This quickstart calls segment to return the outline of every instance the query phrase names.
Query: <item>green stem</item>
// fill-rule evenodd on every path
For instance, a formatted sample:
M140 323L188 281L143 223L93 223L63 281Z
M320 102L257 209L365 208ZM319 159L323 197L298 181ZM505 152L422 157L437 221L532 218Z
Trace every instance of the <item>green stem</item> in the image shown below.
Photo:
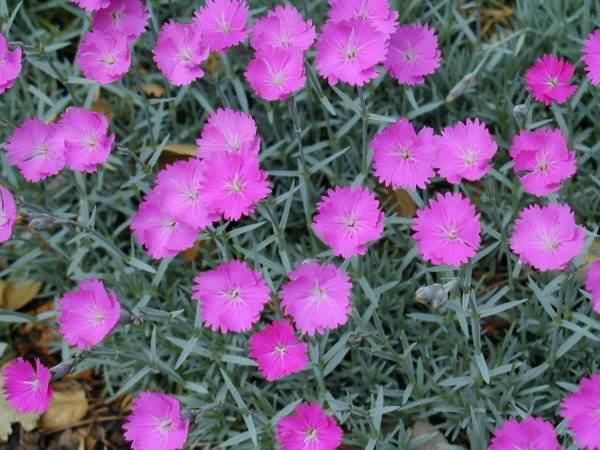
M358 87L358 91L360 100L362 117L362 164L361 171L366 177L368 173L369 168L368 141L368 111L364 94L364 90Z

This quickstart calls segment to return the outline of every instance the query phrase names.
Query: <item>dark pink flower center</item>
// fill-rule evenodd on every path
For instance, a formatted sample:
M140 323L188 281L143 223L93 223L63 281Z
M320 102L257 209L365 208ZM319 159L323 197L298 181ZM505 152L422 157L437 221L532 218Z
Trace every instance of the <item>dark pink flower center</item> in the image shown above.
M284 344L278 344L275 348L275 350L274 350L278 357L282 358L287 354L288 350L286 345Z
M404 160L407 160L411 158L411 155L408 147L401 147L397 152L400 158Z
M404 60L409 63L414 62L416 59L416 54L414 49L409 47L409 48L406 49L403 54Z
M119 25L123 17L124 13L122 9L117 9L119 10L114 10L111 15L112 19L114 25Z
M541 172L544 173L548 173L551 167L551 161L549 161L547 154L544 152L540 152L537 156L537 162L536 169Z
M176 227L177 223L175 219L169 219L165 222L165 226L168 228L174 229Z
M559 81L557 77L550 77L547 82L548 85L552 87L557 87L559 83Z
M318 441L318 430L315 428L311 427L306 431L304 440L305 444L313 443L317 441Z
M356 60L358 58L359 50L356 46L350 45L346 48L345 53L345 58L347 62L352 62Z
M229 290L226 294L227 298L233 302L239 302L241 299L241 292L239 288Z
M173 422L170 418L166 418L159 421L158 429L161 434L166 434L170 432L173 426Z

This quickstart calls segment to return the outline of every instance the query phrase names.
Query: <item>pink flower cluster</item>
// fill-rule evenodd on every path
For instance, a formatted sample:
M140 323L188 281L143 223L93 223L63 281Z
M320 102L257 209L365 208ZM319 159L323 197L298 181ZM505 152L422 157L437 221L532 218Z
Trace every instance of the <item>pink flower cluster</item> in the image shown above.
M11 51L6 37L0 32L0 94L11 88L20 74L22 69L22 51L19 47Z
M495 434L490 446L490 450L509 450L520 449L543 450L565 450L559 444L552 424L539 418L532 417L528 417L520 422L514 419L509 420L495 430Z
M328 415L317 402L301 404L297 406L294 414L283 418L278 421L276 433L277 440L281 445L281 450L298 450L302 449L311 450L333 450L341 446L343 438L343 432L341 428L337 423L334 417Z

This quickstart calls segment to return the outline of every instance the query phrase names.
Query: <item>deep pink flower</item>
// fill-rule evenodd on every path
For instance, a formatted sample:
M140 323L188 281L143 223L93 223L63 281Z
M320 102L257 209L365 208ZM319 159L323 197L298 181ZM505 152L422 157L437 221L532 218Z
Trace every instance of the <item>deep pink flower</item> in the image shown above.
M59 330L69 345L75 346L81 350L86 350L102 342L114 329L120 318L121 310L119 301L115 293L107 290L101 280L95 279L90 279L81 282L78 290L66 292L58 303L58 318Z
M133 402L132 412L123 426L125 438L132 443L132 450L179 450L183 448L187 439L189 426L189 420L182 417L180 405L175 396L154 392L141 392Z
M577 87L570 84L572 78L575 70L575 66L569 63L566 59L560 58L554 55L545 55L537 60L535 64L528 70L525 76L528 88L536 100L549 105L553 102L561 104L567 101L570 96L576 91Z
M592 263L588 266L586 274L585 289L590 292L594 306L594 311L600 314L600 259Z
M149 13L142 0L110 0L110 5L98 11L94 16L92 25L94 31L112 35L126 37L130 40L135 40L145 31L149 18Z
M534 131L525 130L513 138L510 150L510 155L514 161L514 169L516 173L522 173L520 179L526 191L534 195L542 196L559 190L562 182L576 173L576 157L575 152L570 151L565 138L559 129L543 129Z
M101 84L106 84L111 83L120 79L128 72L131 64L131 51L129 45L128 39L123 35L98 31L93 31L85 34L76 57L76 61L85 76L96 81Z
M64 146L54 139L57 132L57 126L53 124L48 124L36 118L31 118L22 123L11 135L6 146L9 163L18 167L27 181L36 182L56 174L62 170L65 165Z
M308 353L308 345L297 338L294 333L294 329L288 321L284 320L280 320L272 323L260 331L255 333L251 336L249 341L250 355L257 363L260 371L268 381L273 381L301 371L307 368L309 364Z
M200 301L201 311L201 316L205 324L214 331L219 330L223 333L231 332L241 332L249 330L253 324L257 322L264 307L270 300L270 291L261 274L251 269L246 262L233 260L222 264L212 270L200 273L195 279L193 299Z
M383 235L384 225L384 215L379 206L379 202L374 194L367 189L359 186L345 187L338 187L329 190L318 205L318 213L314 220L314 231L321 240L330 247L335 255L349 258L355 255L362 255L366 252L369 242L379 239Z
M371 145L374 151L373 161L374 165L374 172L380 182L395 189L401 188L415 191L417 187L424 189L434 175L436 139L433 134L433 129L426 127L420 130L417 134L411 122L406 119L402 118L375 135Z
M343 436L343 432L337 423L334 417L327 415L317 402L300 404L295 410L295 414L280 419L277 423L277 440L281 445L281 450L333 450L338 448L342 444Z
M472 203L460 193L438 193L437 197L429 203L427 207L418 210L412 228L414 232L413 237L423 258L433 264L444 264L457 267L465 263L478 251L481 241L481 230L480 217Z
M70 0L81 8L91 12L97 11L101 9L109 6L111 0Z
M22 358L18 358L4 367L4 386L5 396L10 406L21 413L42 413L48 409L53 393L50 383L51 375L50 370L43 365L37 357L35 361L35 368L27 361Z
M578 446L590 450L600 449L600 414L597 413L600 411L600 373L597 373L588 378L581 380L578 390L565 399L562 404L561 416L568 420L569 424L569 428L573 431Z
M320 75L328 81L331 85L335 85L340 80L347 83L360 86L377 77L376 65L384 61L387 53L388 43L388 36L378 31L366 21L357 20L334 23L335 22L327 22L323 28L317 43L316 65Z
M264 51L269 52L273 49L297 50L301 52L308 50L314 41L316 36L315 28L311 20L305 20L297 9L290 5L280 5L269 11L267 15L257 20L251 31L251 39L250 43L255 50L260 53Z
M567 204L552 203L545 206L533 205L523 210L517 218L511 240L511 249L519 256L520 260L540 271L564 270L570 261L579 255L583 249L584 244L585 228L576 224L574 214Z
M278 49L264 50L261 55L256 57L248 64L247 69L244 75L250 85L257 95L263 99L269 101L277 101L284 100L291 94L300 90L305 86L306 80L303 53Z
M477 119L473 120L467 119L465 123L460 122L443 130L442 136L438 141L438 151L441 156L437 162L439 175L446 178L449 183L458 184L463 178L472 181L478 180L487 174L491 168L491 162L497 150L497 145L494 138L485 125Z
M496 429L494 438L492 440L490 450L514 450L518 449L541 450L564 450L559 444L553 425L539 418L532 417L528 417L521 422L514 419L509 420Z
M351 297L352 284L348 275L341 269L332 264L319 265L315 262L308 262L302 264L289 274L290 281L281 287L282 307L284 313L292 317L298 329L312 336L316 333L322 333L336 328L346 323L352 310Z
M598 86L600 85L600 28L593 32L586 38L583 49L583 59L587 73L587 77L593 85Z
M252 117L245 113L233 110L229 108L220 108L209 115L207 123L204 126L200 137L196 142L198 149L198 157L206 159L210 159L217 154L228 153L236 153L253 155L257 156L260 148L260 139L257 135L257 131L255 123Z
M214 51L221 51L238 44L245 40L247 35L246 23L249 15L249 9L245 0L207 0L205 5L195 13L195 22L207 44Z
M210 49L204 41L196 26L189 24L178 24L174 22L169 22L164 24L159 35L158 41L153 51L154 56L154 60L161 71L170 82L177 86L187 85L205 74L200 65L208 58Z
M0 185L0 243L5 242L10 239L15 225L17 221L17 210L14 198L9 190L3 186Z
M15 48L12 52L10 49L7 41L4 35L0 32L0 94L11 88L20 74L22 69L22 52L20 48Z
M354 19L366 21L368 23L380 32L390 35L394 32L397 26L396 21L398 17L397 11L390 9L389 0L329 0L331 8L329 12L329 17L330 21L337 23Z

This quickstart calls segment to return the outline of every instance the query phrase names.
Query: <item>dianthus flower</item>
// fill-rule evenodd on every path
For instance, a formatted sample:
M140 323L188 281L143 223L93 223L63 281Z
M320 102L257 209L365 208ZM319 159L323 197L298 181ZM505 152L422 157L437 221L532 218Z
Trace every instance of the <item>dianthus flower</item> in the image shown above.
M567 101L570 96L576 91L577 87L570 84L572 78L575 70L575 66L569 63L566 59L560 58L554 55L545 55L537 60L537 61L527 72L525 76L528 88L536 100L549 105L553 102L561 104Z
M201 135L197 140L198 152L197 156L208 160L217 154L228 153L237 153L257 156L260 148L260 139L257 135L257 131L255 123L252 117L246 113L235 111L229 108L220 108L209 115L207 123L204 126Z
M251 38L250 42L253 48L259 53L264 51L269 52L273 49L296 50L300 53L309 49L316 37L315 28L311 20L305 20L297 9L290 5L280 5L269 11L267 15L257 20L251 31Z
M142 0L111 0L109 6L98 11L94 16L92 25L94 31L113 35L126 37L130 40L135 40L144 33L149 19L149 13Z
M580 382L578 390L565 399L562 404L561 416L568 420L569 427L572 431L579 447L590 450L596 450L600 448L600 416L598 413L600 410L600 373L596 373L589 378L585 378Z
M351 297L352 284L348 275L341 269L332 264L321 265L315 262L308 262L301 265L289 274L290 281L283 285L281 290L282 308L285 313L293 318L297 328L311 336L317 333L323 333L328 330L332 330L346 323L352 310Z
M585 228L576 224L574 215L568 205L552 203L546 206L533 205L523 210L517 218L511 240L511 249L519 256L520 260L540 271L564 270L570 261L579 255L583 249L584 244Z
M291 94L302 89L305 85L306 79L303 54L299 52L294 52L278 49L264 50L260 55L257 55L248 65L244 76L257 95L263 99L269 101L276 101L285 100Z
M294 333L294 329L288 321L284 320L280 320L272 323L260 331L255 333L251 336L249 341L250 355L257 363L260 371L268 381L274 381L301 371L307 368L309 364L308 354L308 345L297 338Z
M125 439L131 442L132 450L179 450L183 448L187 439L189 426L189 421L182 416L180 405L176 397L156 392L141 392L133 402L132 412L123 426Z
M99 10L108 7L110 3L110 0L70 0L81 8L90 12L98 11Z
M439 193L435 199L431 201L427 207L418 210L412 228L414 232L413 238L419 251L424 259L436 265L443 264L457 267L465 263L478 251L481 241L480 231L481 231L480 217L472 203L460 193L449 193L443 194Z
M111 83L120 79L128 72L131 62L131 51L129 45L128 39L122 35L97 31L93 31L85 34L78 51L76 58L77 63L86 77L94 80L101 84L106 84Z
M251 269L246 262L233 260L222 264L214 269L200 273L195 279L193 299L200 301L201 316L206 326L215 331L219 330L223 333L248 331L259 319L264 306L270 301L270 291L261 274Z
M65 167L64 145L55 139L57 132L57 126L53 124L48 124L36 118L31 118L22 123L9 138L6 148L9 163L18 167L27 181L36 182L56 174Z
M514 168L515 172L524 174L519 177L525 190L533 195L542 196L559 190L562 182L576 173L576 157L575 152L570 151L565 138L559 129L543 129L535 131L524 130L518 135L514 137L510 150L510 155L514 162Z
M384 215L379 206L379 202L374 194L367 189L359 186L345 187L338 186L329 190L318 205L318 213L314 220L314 231L323 242L330 247L335 255L345 258L349 258L355 255L362 255L366 252L368 244L372 241L378 240L382 236L384 229Z
M5 396L10 406L21 413L43 413L48 409L53 393L50 383L51 375L50 370L46 367L36 357L35 364L35 370L32 364L22 358L18 358L4 367L4 386Z
M354 19L358 20L362 20L368 23L380 32L389 35L395 31L397 24L398 13L390 8L388 0L329 0L331 8L329 12L329 21L336 23Z
M593 85L598 86L600 85L600 28L597 29L588 36L585 41L583 51L583 61L584 61L588 79Z
M245 40L247 35L246 23L249 15L249 9L245 0L207 0L205 5L195 13L195 24L209 47L214 51L222 51L238 44Z
M9 190L3 186L0 185L0 243L4 242L10 239L15 225L17 221L17 210L14 198Z
M514 419L509 420L495 430L494 437L491 442L490 450L512 450L519 449L542 450L563 450L557 439L554 428L550 423L538 418L532 417L528 417L521 422Z
M317 402L300 404L295 410L295 414L280 419L277 423L277 440L281 445L281 450L333 450L338 448L342 444L343 436L343 432L337 423L334 417L328 416Z
M590 292L592 298L592 302L594 306L594 311L600 314L600 259L590 264L587 269L585 285L585 289Z
M15 48L12 52L10 49L7 41L4 35L0 32L0 94L11 88L20 74L22 69L22 52L20 48Z

